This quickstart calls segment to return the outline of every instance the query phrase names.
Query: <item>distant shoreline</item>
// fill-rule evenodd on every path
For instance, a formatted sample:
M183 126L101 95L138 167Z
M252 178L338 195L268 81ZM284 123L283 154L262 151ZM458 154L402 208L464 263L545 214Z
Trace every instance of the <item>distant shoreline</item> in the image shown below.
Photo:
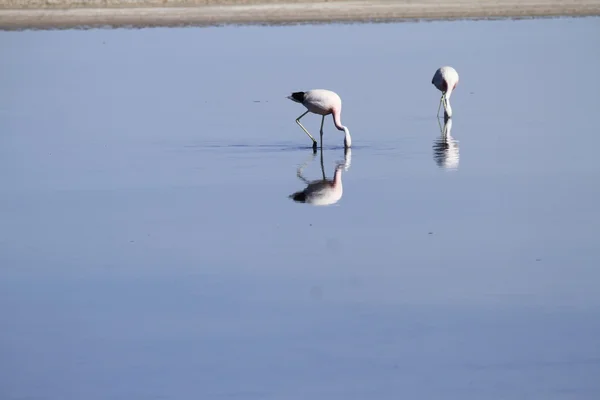
M552 17L600 16L600 0L571 0L565 1L537 0L441 0L387 1L383 0L361 1L335 0L324 1L310 0L84 0L0 0L0 30L120 27L160 27L193 25L198 26L265 24L269 25L311 23L352 22L385 22L419 20L478 19Z

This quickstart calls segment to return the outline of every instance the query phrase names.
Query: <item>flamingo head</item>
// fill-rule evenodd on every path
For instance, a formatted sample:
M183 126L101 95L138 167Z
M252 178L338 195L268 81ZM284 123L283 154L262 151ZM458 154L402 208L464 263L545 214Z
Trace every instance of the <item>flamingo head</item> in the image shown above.
M352 143L352 140L349 131L350 130L346 127L343 128L343 129L345 133L344 146L346 148L350 148Z

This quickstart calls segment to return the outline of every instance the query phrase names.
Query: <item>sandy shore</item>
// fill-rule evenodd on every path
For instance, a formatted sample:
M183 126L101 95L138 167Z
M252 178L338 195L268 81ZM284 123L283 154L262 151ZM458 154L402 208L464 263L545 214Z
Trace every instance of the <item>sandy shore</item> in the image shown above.
M152 26L245 24L268 24L346 22L393 21L419 19L437 19L533 17L564 16L600 16L600 0L448 0L352 1L332 0L328 1L306 0L125 0L0 0L0 29L35 29L112 26L133 26L137 27Z

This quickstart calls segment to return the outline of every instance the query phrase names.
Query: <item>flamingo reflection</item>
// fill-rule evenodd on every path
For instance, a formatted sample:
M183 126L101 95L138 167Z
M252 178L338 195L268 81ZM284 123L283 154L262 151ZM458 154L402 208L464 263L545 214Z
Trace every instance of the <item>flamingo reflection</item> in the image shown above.
M434 155L434 160L439 167L451 170L455 170L458 169L459 163L459 148L458 143L451 135L452 123L452 119L446 117L444 120L444 126L442 127L438 119L438 123L440 128L441 136L435 140L433 145Z
M320 159L322 179L310 181L303 176L303 170L307 165L309 161L300 166L297 171L297 177L304 182L307 186L304 190L293 193L288 197L299 203L305 203L317 206L331 205L337 203L341 198L343 194L342 173L342 169L348 171L351 161L351 149L346 147L344 161L336 164L334 176L331 180L327 179L325 173L322 148L320 154ZM310 161L313 161L316 155L312 154Z

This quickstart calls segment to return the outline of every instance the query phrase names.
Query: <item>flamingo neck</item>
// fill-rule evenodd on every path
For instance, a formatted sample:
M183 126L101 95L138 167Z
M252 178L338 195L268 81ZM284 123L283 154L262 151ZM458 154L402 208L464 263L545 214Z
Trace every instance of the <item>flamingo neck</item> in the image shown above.
M350 134L348 128L342 125L341 122L340 110L336 108L334 108L332 112L335 126L338 130L346 132L345 133L345 137L344 142L345 148L350 148L352 142Z
M448 118L445 123L444 130L444 136L450 139L452 139L451 135L452 123L452 119L450 118Z
M342 187L342 168L336 168L335 172L334 173L333 183L333 187Z
M450 103L450 101L448 97L446 97L445 100L445 112L447 117L450 118L452 117L452 109Z
M450 103L450 97L452 93L453 89L453 87L449 87L444 96L444 101L445 111L448 118L451 118L452 116L452 109Z

